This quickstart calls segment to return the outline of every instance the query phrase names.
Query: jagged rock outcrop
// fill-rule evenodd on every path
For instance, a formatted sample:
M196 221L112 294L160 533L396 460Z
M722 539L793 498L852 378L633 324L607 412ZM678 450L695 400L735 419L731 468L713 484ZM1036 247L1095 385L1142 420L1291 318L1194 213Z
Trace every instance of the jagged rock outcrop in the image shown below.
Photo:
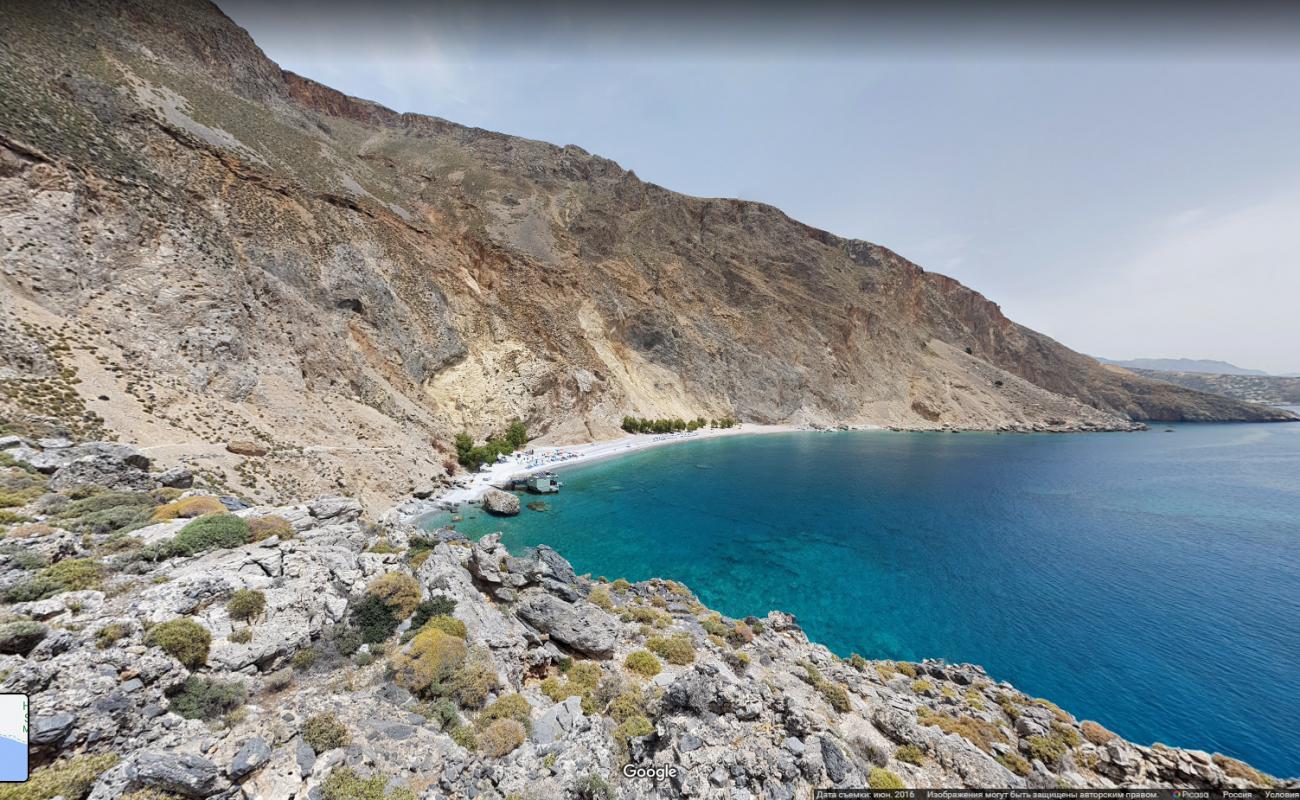
M94 768L89 798L108 800L147 790L192 798L312 798L331 780L373 778L422 798L519 795L562 798L584 787L607 787L611 797L802 798L814 787L862 788L884 769L910 787L1172 786L1223 789L1276 784L1239 761L1196 751L1134 744L966 664L844 660L808 640L789 614L730 620L705 608L683 585L665 580L606 584L580 575L552 548L511 554L494 534L472 543L451 529L424 533L399 522L368 523L356 501L335 495L289 506L262 506L136 527L177 490L81 490L76 494L101 501L73 507L64 493L44 492L17 509L28 521L4 526L31 557L0 553L3 614L35 639L0 656L0 690L31 695L31 745L38 770ZM192 524L209 531L202 542L168 549ZM119 528L85 527L110 517Z
M166 460L182 441L208 445L193 464L259 498L282 499L345 490L378 507L443 475L447 439L465 428L480 438L515 416L556 442L615 435L622 414L940 429L1062 430L1127 429L1137 420L1285 419L1286 413L1212 397L1101 365L1007 319L993 302L878 245L835 237L759 203L676 195L576 146L559 147L389 110L278 69L243 31L204 0L59 3L10 2L0 32L0 325L0 413L47 415L86 434L109 432L160 448ZM255 456L225 451L230 440L256 442Z

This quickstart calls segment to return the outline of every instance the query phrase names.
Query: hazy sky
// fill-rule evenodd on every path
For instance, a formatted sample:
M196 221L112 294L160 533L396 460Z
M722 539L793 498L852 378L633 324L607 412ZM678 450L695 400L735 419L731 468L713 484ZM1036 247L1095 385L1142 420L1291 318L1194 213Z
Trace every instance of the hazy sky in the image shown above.
M687 194L763 200L814 226L883 244L927 268L956 277L1002 305L1007 315L1086 353L1112 357L1212 357L1275 372L1300 372L1300 14L1226 3L1220 16L1198 5L1152 6L1142 15L1104 10L1085 18L1026 18L1023 7L1000 5L975 13L932 4L908 16L825 5L795 13L741 6L701 13L698 6L657 4L658 13L612 15L593 6L286 3L217 0L280 65L354 95L475 126L582 148L615 160L644 179Z

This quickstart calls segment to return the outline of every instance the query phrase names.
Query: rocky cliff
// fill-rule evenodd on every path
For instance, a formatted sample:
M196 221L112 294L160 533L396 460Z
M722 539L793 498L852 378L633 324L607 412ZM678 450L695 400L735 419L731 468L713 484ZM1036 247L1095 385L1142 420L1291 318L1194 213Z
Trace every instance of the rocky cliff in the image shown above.
M267 498L343 489L370 502L391 500L442 471L440 447L461 428L482 436L515 416L556 442L612 435L622 415L961 429L1048 430L1128 429L1138 420L1268 420L1290 416L1110 369L1008 319L985 297L875 244L841 239L758 203L680 196L575 146L559 147L382 108L281 70L216 7L199 0L14 2L0 20L0 326L0 387L7 418L29 413L142 442L157 456L184 451L221 479ZM275 485L221 447L231 438L254 439L273 453Z
M1224 789L1281 785L1241 762L1218 754L1135 744L965 664L888 662L838 656L807 640L792 617L778 612L732 620L705 608L686 586L664 579L633 583L580 576L551 548L511 554L492 535L471 543L451 529L423 533L395 519L370 523L356 500L332 496L280 507L248 507L180 469L153 473L147 456L123 444L0 439L0 479L7 494L0 553L0 691L31 694L32 781L0 789L5 800L160 798L380 800L499 798L808 798L813 787L1176 787Z

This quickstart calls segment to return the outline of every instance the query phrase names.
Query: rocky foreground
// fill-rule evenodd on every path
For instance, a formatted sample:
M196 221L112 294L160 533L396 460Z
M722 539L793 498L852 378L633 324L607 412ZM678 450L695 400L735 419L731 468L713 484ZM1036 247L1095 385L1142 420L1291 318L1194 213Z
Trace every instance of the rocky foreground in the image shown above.
M460 798L808 797L812 787L1103 787L1123 785L1229 788L1279 785L1247 765L1220 755L1132 743L988 676L978 666L843 659L808 640L789 614L733 620L706 609L683 585L663 579L634 584L580 576L549 547L511 555L493 535L472 543L450 528L429 534L399 522L369 523L355 500L331 496L289 506L251 507L197 484L186 471L150 472L149 460L128 445L0 438L0 518L7 532L0 549L0 691L30 693L35 771L29 784L0 787L0 798L321 798L325 800Z

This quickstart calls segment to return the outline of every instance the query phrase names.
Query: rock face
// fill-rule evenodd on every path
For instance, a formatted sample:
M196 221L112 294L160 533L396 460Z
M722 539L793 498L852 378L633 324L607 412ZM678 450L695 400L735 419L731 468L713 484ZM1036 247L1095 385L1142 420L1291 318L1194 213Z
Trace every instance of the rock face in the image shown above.
M519 498L514 494L496 489L490 489L484 495L482 499L483 508L493 514L504 516L513 516L519 514L521 508Z
M862 788L874 770L886 769L909 787L1097 787L1130 786L1234 789L1273 783L1246 765L1218 755L1131 743L965 664L846 661L808 640L790 616L777 612L740 621L707 610L683 585L664 580L602 585L580 575L550 547L512 555L494 534L472 543L452 530L421 532L395 521L378 524L363 521L357 501L332 495L297 505L254 507L233 512L248 519L276 517L283 533L253 543L177 557L142 558L131 540L155 542L174 534L175 524L71 535L56 516L24 534L24 549L56 562L79 558L96 587L60 592L0 608L17 634L39 630L46 635L0 655L0 691L30 694L32 755L37 768L76 756L110 756L88 797L94 800L161 794L191 798L314 798L338 771L413 790L420 797L566 797L603 784L617 800L651 797L808 797L814 788ZM434 648L396 617L364 646L361 635L383 614L364 598L386 586L383 596L433 604ZM206 658L181 662L148 633L177 618L188 618L210 636ZM501 718L527 723L503 755L485 732ZM240 590L262 593L262 609L253 617L232 618L230 600ZM68 498L48 492L18 510L34 517ZM6 590L33 577L21 568L0 560ZM109 496L135 509L152 494L124 492ZM667 785L625 773L625 764L642 774L674 774Z
M1179 388L1102 365L1010 320L988 298L877 245L816 230L760 203L680 196L575 146L559 147L389 110L280 70L218 8L201 0L130 0L103 14L92 4L15 3L0 36L0 218L23 221L4 228L0 373L34 387L23 413L57 413L68 425L94 424L145 444L276 440L281 483L293 480L304 496L339 489L391 501L408 485L389 476L441 475L445 456L430 444L466 429L481 439L515 416L559 442L613 435L623 414L819 424L870 423L904 428L1036 430L1126 429L1136 420L1285 419L1287 414ZM35 397L40 381L63 381L57 409ZM230 459L230 479L265 490ZM340 449L337 441L385 442Z

